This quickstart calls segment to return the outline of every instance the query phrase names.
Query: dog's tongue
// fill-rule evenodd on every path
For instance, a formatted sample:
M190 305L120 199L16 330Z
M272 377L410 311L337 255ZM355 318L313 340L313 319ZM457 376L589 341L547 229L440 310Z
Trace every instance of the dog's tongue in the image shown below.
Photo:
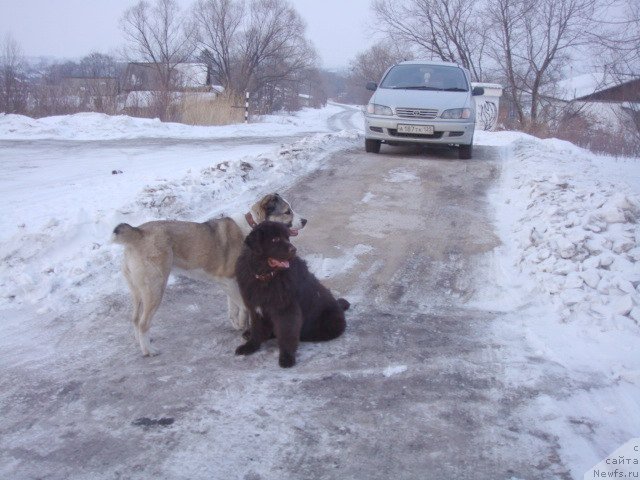
M298 231L299 230L295 229L290 228L289 231L289 235L292 236L296 236L298 235Z
M272 268L288 269L289 267L289 261L284 260L286 261L278 260L273 258L269 258L268 261L269 266Z

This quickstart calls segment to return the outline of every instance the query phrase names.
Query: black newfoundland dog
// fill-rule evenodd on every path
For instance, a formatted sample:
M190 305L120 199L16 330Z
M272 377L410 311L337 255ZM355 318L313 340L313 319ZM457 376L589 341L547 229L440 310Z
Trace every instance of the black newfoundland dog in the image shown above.
M248 341L236 349L236 355L248 355L258 350L262 342L276 336L279 347L279 365L284 368L292 367L295 363L295 354L299 341L326 341L341 336L346 326L344 312L351 304L342 298L336 300L333 296L308 269L306 263L296 255L296 249L289 241L289 230L284 224L266 221L260 224L248 235L236 265L236 277L242 296L251 316L251 324Z

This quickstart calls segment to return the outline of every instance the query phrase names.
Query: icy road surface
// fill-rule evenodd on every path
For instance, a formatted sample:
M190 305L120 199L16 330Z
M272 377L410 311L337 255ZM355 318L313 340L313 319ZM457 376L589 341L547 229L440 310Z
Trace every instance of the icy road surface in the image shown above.
M396 479L575 479L640 431L637 307L638 303L638 172L636 159L598 158L565 142L538 139L516 132L479 133L472 161L459 161L455 151L383 147L380 155L364 154L359 109L336 105L243 126L200 128L136 119L85 114L37 120L0 115L0 188L4 194L0 220L0 478L21 479ZM260 196L276 189L310 222L294 243L322 282L352 302L345 336L324 344L301 344L295 369L280 370L273 341L246 359L232 355L241 340L226 318L226 298L214 284L175 275L150 330L160 356L142 358L130 327L131 302L119 268L123 248L107 242L112 228L122 220L135 224L158 218L197 220L244 211Z
M38 349L4 369L2 384L3 449L1 466L4 478L175 478L194 479L347 478L356 479L425 478L425 471L435 478L551 478L564 472L553 443L533 425L523 423L515 409L530 393L504 390L502 383L501 348L490 336L496 313L466 308L464 302L474 291L479 262L498 242L487 216L486 192L498 176L496 148L478 147L474 162L456 160L454 150L419 154L412 150L390 149L378 156L365 154L358 148L334 153L325 168L294 183L283 192L310 221L296 243L315 271L332 289L352 302L346 335L327 344L302 344L297 367L284 371L277 366L277 349L272 342L250 358L237 358L232 353L241 340L225 318L226 302L220 288L181 277L169 287L151 330L155 345L163 352L156 358L143 358L135 344L128 320L131 306L126 290L73 305L36 331Z

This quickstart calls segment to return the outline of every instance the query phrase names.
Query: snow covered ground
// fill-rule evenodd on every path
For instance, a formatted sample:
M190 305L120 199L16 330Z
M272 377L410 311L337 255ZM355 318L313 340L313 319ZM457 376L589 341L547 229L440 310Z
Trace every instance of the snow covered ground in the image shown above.
M162 218L197 220L242 211L260 195L281 188L290 179L323 167L323 158L332 152L360 145L362 139L355 130L331 131L332 120L344 110L336 105L320 110L306 110L298 115L266 117L262 123L224 127L192 127L124 117L84 114L35 120L13 115L0 115L0 190L3 196L0 219L0 306L3 334L0 338L0 364L30 360L28 350L43 340L29 330L38 320L25 321L24 312L35 310L41 315L68 310L70 305L90 302L100 296L125 290L119 270L121 248L108 242L113 227L122 220L132 224ZM485 289L473 301L484 308L507 312L494 327L496 336L510 346L503 359L507 376L515 388L536 389L551 360L562 396L544 395L522 412L558 438L564 461L576 479L601 459L640 432L640 228L640 159L602 157L557 140L540 140L515 132L477 132L477 144L498 147L502 153L501 178L490 197L495 211L495 229L504 243L487 261ZM308 261L322 279L344 270L366 246L357 244L340 262L312 256ZM399 184L417 180L399 173L390 180ZM390 365L388 375L398 372Z
M554 391L544 395L524 413L539 422L541 430L557 436L565 462L571 469L573 478L581 478L588 469L640 433L640 224L640 159L598 156L564 141L538 139L514 132L482 133L478 143L503 146L502 178L491 195L496 217L496 227L504 244L495 251L493 263L497 281L489 286L476 301L478 305L510 313L495 326L496 336L512 347L504 359L513 388L544 392L542 378L552 376L559 382Z
M328 133L328 119L344 110L340 107L330 106L322 110L305 110L294 116L268 116L263 123L222 127L190 127L178 124L163 124L159 121L88 113L36 120L14 115L0 116L0 167L4 173L0 181L3 199L0 221L0 289L0 306L16 306L24 302L37 305L41 312L65 310L68 304L91 299L96 288L90 279L103 283L106 278L114 281L109 288L120 288L118 274L121 248L108 242L114 226L125 221L134 225L160 218L200 221L220 215L242 212L262 194L280 189L292 177L303 175L321 166L323 155L351 144L358 135L352 131Z
M0 112L0 140L27 140L44 139L67 140L116 140L146 138L205 139L214 139L238 137L263 137L286 136L303 133L315 133L326 129L327 118L341 111L340 107L329 105L318 114L318 110L306 109L293 115L267 115L259 118L256 123L209 127L205 126L191 126L177 123L163 122L157 119L146 119L123 116L111 116L95 113L80 113L72 115L47 117L36 119L19 115L7 115Z

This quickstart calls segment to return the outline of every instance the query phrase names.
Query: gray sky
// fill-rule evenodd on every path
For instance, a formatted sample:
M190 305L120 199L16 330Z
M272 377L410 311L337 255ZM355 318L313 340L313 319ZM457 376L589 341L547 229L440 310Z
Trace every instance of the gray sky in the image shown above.
M119 20L125 9L135 4L138 0L0 0L0 38L10 33L20 45L26 56L51 56L67 58L79 58L91 52L114 53L124 43L119 27ZM372 39L367 27L370 22L370 0L290 0L307 24L307 35L313 42L321 58L324 67L329 68L345 67L354 56L371 45ZM191 5L191 0L177 0L182 6Z

